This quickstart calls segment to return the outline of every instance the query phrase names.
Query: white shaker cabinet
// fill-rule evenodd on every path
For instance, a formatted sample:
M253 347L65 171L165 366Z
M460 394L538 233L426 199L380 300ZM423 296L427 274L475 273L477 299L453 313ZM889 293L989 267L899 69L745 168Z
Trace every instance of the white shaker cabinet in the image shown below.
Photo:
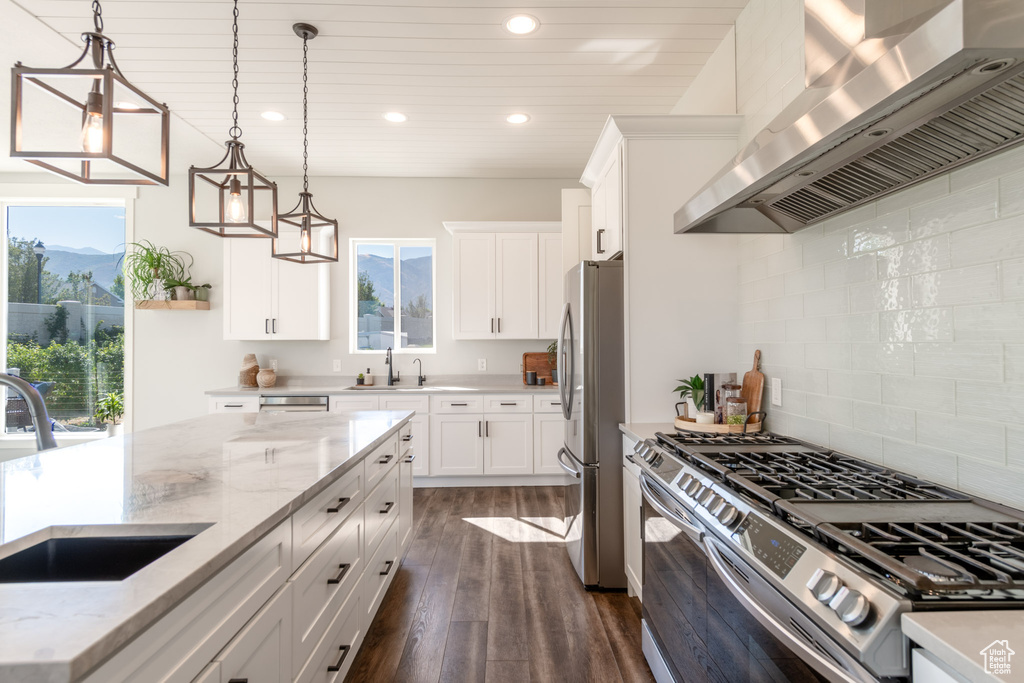
M434 476L483 474L483 450L484 446L483 429L483 416L479 414L442 414L431 416L430 433L430 474Z
M639 467L630 461L626 455L633 452L634 443L630 439L623 437L623 512L625 569L630 595L637 595L642 601L642 560L643 548L641 532L642 509L642 496L639 479Z
M538 339L554 339L558 337L563 305L563 288L564 274L562 270L562 238L560 233L538 233L538 291L539 301L538 324Z
M268 240L260 239L224 240L224 338L231 340L326 340L330 338L329 300L329 270L325 264L311 265L293 263L271 258Z
M606 260L622 249L622 195L621 146L617 146L598 175L592 187L592 252L595 260Z
M483 472L488 475L533 474L533 414L484 414L484 463Z
M496 302L495 297L496 284L495 275L496 270L495 253L496 235L492 233L461 233L453 235L454 255L454 316L453 339L486 339L495 337Z
M286 585L245 627L216 658L220 665L222 681L241 680L260 681L267 683L291 683L292 677L291 657L292 653L292 596L291 585Z
M558 463L557 458L559 449L564 446L564 419L562 413L534 414L534 474L547 474L560 475L566 472Z

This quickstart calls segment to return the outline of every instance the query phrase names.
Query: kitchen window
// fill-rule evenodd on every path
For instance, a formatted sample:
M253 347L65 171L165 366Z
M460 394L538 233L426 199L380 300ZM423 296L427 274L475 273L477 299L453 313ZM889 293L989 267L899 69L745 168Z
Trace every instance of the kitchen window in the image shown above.
M434 240L397 239L393 240L351 240L352 292L351 348L353 353L379 353L390 347L396 352L434 352L436 339L434 314L435 278Z
M95 417L105 398L114 395L124 407L125 309L125 285L121 268L126 238L126 201L69 200L0 202L0 213L6 237L3 244L5 305L2 321L5 344L3 350L3 370L33 383L42 394L57 437L101 436L108 426ZM24 399L11 389L3 389L6 435L30 435L34 431Z

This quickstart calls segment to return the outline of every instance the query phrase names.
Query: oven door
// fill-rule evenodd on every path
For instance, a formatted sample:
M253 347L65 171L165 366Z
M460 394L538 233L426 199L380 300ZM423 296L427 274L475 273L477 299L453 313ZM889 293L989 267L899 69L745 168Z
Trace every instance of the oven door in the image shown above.
M645 653L659 683L784 681L817 682L824 680L791 650L784 645L740 604L709 562L704 544L715 542L708 538L692 516L666 493L662 485L645 473L641 473L641 488L643 495L643 593L642 610L646 632Z

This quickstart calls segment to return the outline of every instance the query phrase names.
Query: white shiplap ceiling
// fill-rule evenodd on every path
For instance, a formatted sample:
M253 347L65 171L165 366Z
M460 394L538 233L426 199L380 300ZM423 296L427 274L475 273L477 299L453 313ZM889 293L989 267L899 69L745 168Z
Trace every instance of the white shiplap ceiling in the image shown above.
M517 5L505 0L323 0L319 2L240 1L240 118L249 159L268 175L301 173L301 41L290 28L298 20L316 25L321 35L310 43L310 169L311 175L578 178L608 114L668 114L730 27L747 0L575 0ZM128 79L151 95L167 102L177 116L218 145L226 139L230 112L231 0L103 0L105 31L117 44L116 58ZM75 46L92 21L89 0L18 0L14 3ZM529 36L515 36L502 29L505 18L521 12L538 17L541 27ZM174 149L175 170L216 161L205 144L201 158L186 159L189 150ZM518 127L504 121L513 111L530 114L531 122ZM410 117L405 124L388 123L381 114L399 110ZM259 117L266 109L282 112L288 119L274 124Z

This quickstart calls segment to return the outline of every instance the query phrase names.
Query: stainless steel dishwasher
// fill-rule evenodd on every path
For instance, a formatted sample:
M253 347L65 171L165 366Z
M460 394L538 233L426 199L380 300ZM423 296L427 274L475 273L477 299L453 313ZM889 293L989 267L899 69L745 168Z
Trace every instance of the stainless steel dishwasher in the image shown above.
M329 408L328 396L318 396L270 395L260 397L260 412L327 412Z

